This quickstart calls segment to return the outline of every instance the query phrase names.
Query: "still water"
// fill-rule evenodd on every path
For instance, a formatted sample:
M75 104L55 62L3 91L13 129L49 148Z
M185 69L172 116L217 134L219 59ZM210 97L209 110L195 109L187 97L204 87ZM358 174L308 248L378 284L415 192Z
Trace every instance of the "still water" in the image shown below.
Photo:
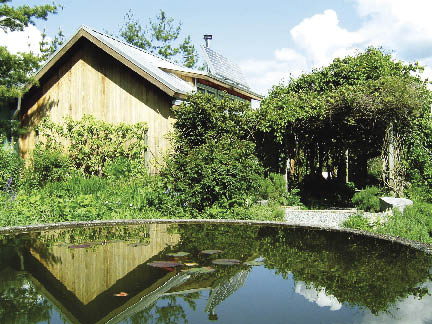
M408 323L432 323L432 257L421 252L395 243L358 236L352 234L272 226L220 224L156 224L67 229L7 235L0 236L0 323L8 324L27 323L122 323L127 324L150 323Z

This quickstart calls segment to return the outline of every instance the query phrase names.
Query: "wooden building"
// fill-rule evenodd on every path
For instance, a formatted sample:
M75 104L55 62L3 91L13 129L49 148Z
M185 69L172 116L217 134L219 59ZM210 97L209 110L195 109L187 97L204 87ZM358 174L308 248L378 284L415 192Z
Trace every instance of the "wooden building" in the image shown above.
M212 93L216 95L221 91L226 91L229 95L245 100L260 100L261 96L251 91L237 66L208 47L203 47L208 68L206 72L183 67L92 29L82 26L74 36L59 49L35 75L38 85L32 86L22 99L19 114L22 126L30 128L30 132L19 139L20 154L26 159L37 141L37 135L34 129L43 117L49 116L55 123L61 123L67 115L77 120L89 113L98 119L113 123L127 123L146 122L149 128L148 135L149 158L157 156L169 147L166 135L172 128L173 118L172 107L179 104L187 95L196 91Z

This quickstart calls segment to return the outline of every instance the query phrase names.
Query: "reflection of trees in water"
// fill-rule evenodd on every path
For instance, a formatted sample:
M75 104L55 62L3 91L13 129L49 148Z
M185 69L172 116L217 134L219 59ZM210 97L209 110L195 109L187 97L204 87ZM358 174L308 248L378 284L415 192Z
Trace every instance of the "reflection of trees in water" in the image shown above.
M25 273L15 271L9 268L5 268L0 273L0 323L5 324L26 324L37 323L43 321L48 321L50 318L51 305L49 305L47 301L36 289Z
M332 295L341 303L348 303L353 306L360 306L368 309L374 314L385 312L398 301L409 296L423 297L429 290L418 285L432 279L428 272L432 265L432 257L424 253L392 242L379 240L343 233L268 228L266 237L261 240L260 250L266 262L266 267L274 269L285 278L292 273L296 281L302 281L319 289L324 288L327 294Z
M172 324L183 323L188 323L186 313L180 304L180 300L186 302L191 309L196 310L196 300L201 297L201 293L197 292L183 295L179 295L173 296L174 295L163 296L156 302L148 308L137 313L131 316L129 320L131 324L145 324L143 323L153 324L174 323Z
M419 285L432 279L429 270L432 266L432 256L399 244L346 233L262 226L204 224L205 225L182 225L178 227L182 238L179 247L187 251L199 251L205 249L220 249L224 251L223 257L242 258L259 255L265 259L265 266L285 278L292 273L296 281L302 281L319 289L323 289L342 303L346 302L352 305L366 308L375 314L386 311L399 300L412 296L421 297L428 293L428 289ZM219 268L213 277L227 281L239 268Z

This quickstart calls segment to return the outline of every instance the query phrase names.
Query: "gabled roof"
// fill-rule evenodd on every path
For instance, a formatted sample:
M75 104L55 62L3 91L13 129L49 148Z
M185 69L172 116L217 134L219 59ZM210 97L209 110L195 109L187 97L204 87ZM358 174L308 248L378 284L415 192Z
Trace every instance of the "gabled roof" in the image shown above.
M263 97L242 86L224 79L218 75L214 75L205 71L196 70L184 67L150 53L142 49L118 40L113 37L97 31L86 26L81 26L76 34L54 53L39 71L34 75L37 82L78 40L84 37L97 46L115 58L172 97L183 98L197 89L193 86L176 75L182 75L205 79L227 87L237 91L251 98L260 100Z

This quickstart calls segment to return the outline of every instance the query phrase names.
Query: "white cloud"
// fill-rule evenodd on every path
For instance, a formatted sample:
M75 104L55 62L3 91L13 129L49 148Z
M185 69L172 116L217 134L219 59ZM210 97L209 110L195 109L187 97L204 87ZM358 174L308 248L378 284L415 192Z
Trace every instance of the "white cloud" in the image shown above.
M363 20L363 25L359 32L372 44L376 44L395 51L398 56L407 60L418 60L422 58L432 56L432 25L430 22L430 12L432 12L432 1L426 0L414 0L410 1L400 0L356 0L357 4L357 11L359 15Z
M305 297L309 302L315 302L318 306L323 307L330 307L330 311L336 311L342 309L342 304L332 295L327 295L325 289L323 288L319 290L313 287L307 287L304 282L296 282L295 287L295 292Z
M345 56L354 50L353 45L363 41L361 34L355 32L351 32L339 26L339 20L337 14L334 10L326 10L321 14L317 14L309 18L304 19L301 23L291 29L290 33L296 45L304 51L312 66L321 66L329 64L334 58L336 53Z
M251 59L240 62L240 67L245 74L246 78L254 90L261 94L266 94L269 89L273 86L284 80L288 80L291 76L296 77L307 70L307 62L304 56L292 49L288 48L281 48L274 51L272 60L257 60Z
M15 54L19 52L32 52L36 54L40 54L39 44L42 38L42 33L35 26L31 25L21 31L9 32L7 33L0 29L0 46L5 46L10 52ZM50 40L47 36L47 41L51 41Z
M353 55L369 46L383 47L387 50L392 52L395 58L410 62L417 61L426 66L424 76L432 76L432 25L430 18L432 10L432 0L355 0L356 9L360 22L360 27L355 30L349 30L341 26L337 13L333 10L329 9L306 18L291 29L290 35L295 46L275 50L271 59L262 61L258 60L248 60L241 64L242 68L247 71L246 75L252 87L264 93L273 85L278 83L283 79L287 80L291 74L295 76L302 72L308 72L313 68L317 68L330 64L334 58L349 55Z

